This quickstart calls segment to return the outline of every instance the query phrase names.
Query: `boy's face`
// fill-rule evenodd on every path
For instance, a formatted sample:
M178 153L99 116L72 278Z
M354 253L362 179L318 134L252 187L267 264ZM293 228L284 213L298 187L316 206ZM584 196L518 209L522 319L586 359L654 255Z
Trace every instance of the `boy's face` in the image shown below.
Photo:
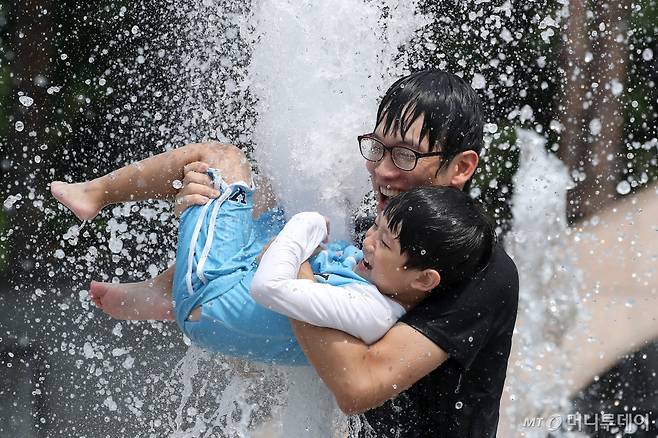
M415 187L430 185L436 185L445 186L450 185L450 177L449 172L439 171L443 160L440 156L422 158L418 160L416 167L410 171L401 170L393 164L390 153L385 153L383 158L378 162L366 161L366 166L371 178L374 192L377 200L378 212L382 212L387 204L389 198ZM424 117L419 117L411 126L403 139L400 132L390 132L384 136L382 123L376 128L374 135L387 146L404 146L421 153L431 152L428 137L420 138L420 134Z
M383 214L379 214L374 224L367 232L363 244L364 259L357 266L356 272L376 286L381 293L392 297L401 303L415 301L419 292L412 285L420 271L416 269L407 269L405 266L407 259L401 252L401 248L396 233L392 232L388 227L387 221Z

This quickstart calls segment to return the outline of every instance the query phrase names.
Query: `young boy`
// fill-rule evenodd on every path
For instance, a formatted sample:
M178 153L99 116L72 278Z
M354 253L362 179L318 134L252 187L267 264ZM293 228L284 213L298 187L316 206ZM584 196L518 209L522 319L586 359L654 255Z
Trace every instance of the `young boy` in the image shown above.
M204 150L208 145L192 145L153 157L89 182L77 184L54 182L51 186L53 195L82 219L91 219L108 203L166 195L186 162L215 160L215 168L210 171L220 196L203 206L188 209L181 217L175 272L173 276L173 301L161 296L132 297L129 311L141 312L156 319L170 319L173 313L181 329L196 345L221 353L258 361L288 364L307 364L306 360L295 339L286 316L321 326L339 329L370 343L375 342L407 311L440 285L451 286L468 279L488 262L495 240L492 224L467 195L453 188L425 187L411 190L393 199L367 234L362 251L344 243L335 243L311 258L328 233L325 219L317 213L296 214L285 226L280 210L263 208L266 202L258 198L246 159L240 159L240 166L227 166L229 154L243 156L236 148L218 144L219 151ZM97 305L112 316L125 317L111 286L93 282L90 294ZM296 279L299 269L308 258L317 282ZM264 253L259 268L256 259L274 235L274 240Z

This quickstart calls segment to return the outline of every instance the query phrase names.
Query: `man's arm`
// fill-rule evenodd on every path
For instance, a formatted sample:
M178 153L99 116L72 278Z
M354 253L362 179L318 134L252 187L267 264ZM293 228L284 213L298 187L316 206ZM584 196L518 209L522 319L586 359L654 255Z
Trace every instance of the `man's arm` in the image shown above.
M322 379L334 395L341 410L347 414L357 414L378 406L402 392L443 363L448 357L447 353L420 333L406 324L398 323L379 341L369 346L358 339L337 330L317 327L291 319L293 330L305 354Z
M358 339L340 331L315 326L291 319L292 328L305 354L319 375L334 395L341 410L347 414L360 413L380 405L409 387L443 363L448 358L448 354L418 331L403 323L399 323L392 327L382 339L369 346ZM304 263L298 277L314 280L313 274L308 263Z

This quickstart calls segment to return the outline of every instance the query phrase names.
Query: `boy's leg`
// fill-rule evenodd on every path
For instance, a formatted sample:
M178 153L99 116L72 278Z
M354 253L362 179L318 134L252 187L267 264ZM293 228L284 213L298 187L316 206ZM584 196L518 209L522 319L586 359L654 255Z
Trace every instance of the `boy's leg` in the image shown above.
M174 265L153 279L134 283L124 283L118 284L93 282L90 288L90 296L99 308L114 318L128 320L174 320L171 296ZM251 166L242 151L232 145L210 144L188 145L198 147L197 153L199 159L193 161L203 161L219 171L227 184L241 181L250 184L251 180ZM195 320L199 318L199 311L195 308L189 319ZM147 163L150 171L154 161ZM120 178L126 178L125 174Z
M174 273L174 265L153 278L142 282L130 283L107 283L91 281L89 294L96 306L115 319L128 320L175 320L171 296L171 286Z
M221 166L224 179L229 183L240 180L250 175L250 167L243 153L235 146L216 143L203 143L201 144L190 144L180 148L168 151L124 167L88 182L73 184L56 181L51 184L51 192L56 199L70 209L81 220L93 219L104 206L120 202L173 197L178 189L173 186L173 181L182 179L184 165L197 161L204 161L214 166ZM242 168L246 165L248 170L245 174Z
M277 206L277 200L268 178L262 175L255 175L254 178L257 188L256 192L254 194L254 204L253 215L254 219L260 217L264 212Z

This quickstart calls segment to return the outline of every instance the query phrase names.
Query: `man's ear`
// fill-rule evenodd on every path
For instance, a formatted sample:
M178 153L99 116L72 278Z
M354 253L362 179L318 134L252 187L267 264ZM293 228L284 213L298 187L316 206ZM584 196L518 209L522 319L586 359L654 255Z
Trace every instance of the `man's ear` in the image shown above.
M426 291L430 291L439 285L441 279L440 274L436 270L427 268L419 272L419 273L412 283L412 287L418 290Z
M479 158L478 153L472 150L467 150L456 155L450 162L448 170L450 174L450 185L454 187L463 188L464 186L473 175L478 166Z

